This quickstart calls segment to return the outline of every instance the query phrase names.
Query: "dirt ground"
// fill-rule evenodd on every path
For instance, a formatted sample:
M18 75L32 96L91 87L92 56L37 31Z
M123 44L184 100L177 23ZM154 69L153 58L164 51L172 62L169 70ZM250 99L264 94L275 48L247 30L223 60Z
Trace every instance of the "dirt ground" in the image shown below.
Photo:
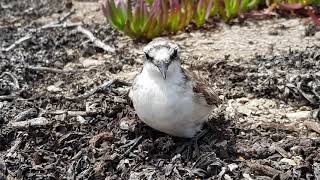
M320 33L308 24L308 19L299 17L278 17L258 21L250 20L232 25L218 23L201 30L192 30L169 37L181 46L184 66L202 74L224 100L223 105L214 111L205 128L209 130L190 151L187 147L189 140L169 136L151 129L139 121L128 101L127 94L131 81L142 67L142 47L146 44L128 38L107 25L96 1L38 0L1 0L0 5L0 179L228 179L320 179L320 124L319 120L320 88ZM109 46L110 50L115 49L114 53L97 46L78 28L79 25Z

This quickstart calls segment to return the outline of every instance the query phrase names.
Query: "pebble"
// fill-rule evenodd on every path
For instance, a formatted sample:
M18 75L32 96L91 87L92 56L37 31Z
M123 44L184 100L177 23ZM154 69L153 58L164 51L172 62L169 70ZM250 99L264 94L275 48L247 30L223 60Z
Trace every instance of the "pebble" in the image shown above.
M60 92L63 90L60 88L55 86L55 85L51 85L47 87L47 90L50 92Z
M287 164L292 166L296 166L297 164L294 160L286 158L284 158L280 160L280 162L287 163Z
M238 165L234 163L230 164L229 163L228 167L231 172L238 168Z
M286 116L289 120L294 121L304 120L310 118L311 116L311 111L298 111L300 112L295 112L287 113Z
M232 180L232 178L227 174L225 174L224 177L225 180Z
M82 116L78 115L76 118L79 123L82 124L86 123L86 121Z
M243 176L245 180L253 180L250 176L249 174L245 173L243 173Z

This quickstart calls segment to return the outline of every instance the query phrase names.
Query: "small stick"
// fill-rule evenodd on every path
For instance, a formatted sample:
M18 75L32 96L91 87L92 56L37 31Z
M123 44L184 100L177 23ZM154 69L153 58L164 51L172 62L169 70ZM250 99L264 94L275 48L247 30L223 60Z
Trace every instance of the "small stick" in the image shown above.
M1 49L1 51L7 52L13 49L18 45L24 42L25 41L29 40L30 38L31 40L31 35L27 34L27 35L19 39L9 46L9 47Z
M99 91L108 89L109 87L117 81L118 81L117 79L114 79L110 80L104 83L99 86L94 88L88 92L85 93L76 97L66 97L67 100L83 99L87 98Z
M11 100L15 99L17 96L15 95L3 95L5 96L0 96L0 101Z
M277 145L274 146L275 149L282 157L287 158L289 157L288 153L281 147Z
M67 115L70 116L74 117L77 116L85 116L89 113L85 111L67 111Z
M77 29L78 32L80 32L88 37L91 42L95 44L94 45L100 48L101 48L106 51L111 53L115 53L115 49L112 47L108 45L107 45L100 40L95 37L90 31L86 29L81 26L78 26Z
M59 19L48 24L42 26L40 29L45 29L57 27L56 25L61 24L63 23L61 22L63 22L73 14L75 13L75 9L71 11L64 16L60 17ZM63 24L65 24L64 22ZM59 27L61 27L60 25Z
M142 136L141 136L131 141L134 141L133 145L127 150L126 149L125 153L120 156L120 160L121 159L128 155L139 143L142 138Z
M69 23L63 22L65 23L53 24L49 24L40 28L41 29L57 28L61 27L66 28L71 28L76 27L82 25L82 23Z
M73 73L79 71L77 70L66 70L54 68L44 67L28 66L26 68L31 70L38 71L47 71L53 73Z
M18 149L22 141L22 138L20 137L18 137L14 142L13 146L7 151L6 157L11 157L14 152Z
M38 117L40 118L35 118L24 121L12 122L9 123L10 126L17 129L22 129L30 127L36 127L49 125L51 122L47 119L43 117Z
M13 82L15 86L14 85L14 89L17 89L15 90L20 89L20 87L17 79L14 75L9 72L5 72L1 74L0 77L1 78L5 76L9 76Z
M64 16L60 17L57 22L58 23L62 23L63 22L68 18L75 13L75 9L72 10Z
M22 121L33 116L35 116L39 113L38 112L36 108L31 108L29 109L28 109L20 113L16 116L13 118L14 123L15 122Z
M54 111L45 112L46 114L55 115L60 115L65 114L70 117L82 116L86 116L98 113L99 112L90 111L92 112L84 111L71 111L61 110L58 110Z
M320 133L320 124L316 122L309 121L305 121L303 124L309 129L310 129L318 133L319 135Z
M266 175L272 177L281 173L282 172L274 168L267 165L262 165L254 162L252 163L253 162L249 162L245 164L253 171L259 174Z
M111 141L114 137L113 133L111 132L103 132L101 133L100 133L96 135L95 135L92 137L91 138L89 141L89 148L94 149L95 149L97 142L100 141L100 142L105 140L107 141Z

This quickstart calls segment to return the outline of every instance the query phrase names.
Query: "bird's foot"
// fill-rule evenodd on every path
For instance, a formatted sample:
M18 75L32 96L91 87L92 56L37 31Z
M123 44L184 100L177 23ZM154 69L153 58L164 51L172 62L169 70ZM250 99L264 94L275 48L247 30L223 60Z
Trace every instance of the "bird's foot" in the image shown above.
M186 149L186 160L189 161L191 159L200 155L200 150L198 144L198 142L206 133L207 135L208 129L206 129L202 131L194 137L190 139L187 140L189 141L182 145L182 146L178 152L179 153L183 155Z

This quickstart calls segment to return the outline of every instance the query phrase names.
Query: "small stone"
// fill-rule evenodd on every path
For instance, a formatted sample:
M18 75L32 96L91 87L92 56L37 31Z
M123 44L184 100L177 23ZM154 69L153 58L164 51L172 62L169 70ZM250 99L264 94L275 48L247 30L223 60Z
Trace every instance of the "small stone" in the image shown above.
M297 165L300 165L303 160L304 159L300 156L296 156L292 157L292 158Z
M64 65L65 64L60 61L55 61L54 63L54 67L61 68L64 66Z
M312 108L307 106L303 106L298 109L301 111L311 111L312 109Z
M315 33L314 38L320 40L320 31L319 31Z
M47 90L50 92L60 92L63 90L60 88L55 86L55 85L51 85L47 87Z
M286 116L289 120L294 121L305 120L311 118L311 111L301 111L297 112L287 113Z
M124 103L128 102L124 99L117 96L115 96L113 100L114 100L114 102L120 103Z
M243 173L243 176L245 180L253 180L250 176L249 174L245 173Z
M293 155L300 155L302 153L302 149L301 146L294 146L290 148L290 153Z
M238 168L238 165L234 163L230 164L229 163L228 167L231 172Z
M60 92L63 90L58 86L61 86L63 83L63 81L59 81L54 84L47 87L47 90L50 92Z
M87 59L81 58L78 60L82 63L83 67L98 66L105 64L103 63L105 62L101 60Z
M82 124L86 123L87 122L82 116L78 115L76 118L79 123Z
M227 174L225 174L224 177L225 180L232 180L232 178Z
M286 158L284 158L279 161L282 162L292 166L296 166L297 164L294 160Z
M240 98L236 100L238 103L244 104L248 102L250 100L247 98Z
M136 126L136 121L128 118L129 117L125 117L120 120L120 124L119 125L121 130L127 130L131 132L133 132Z

